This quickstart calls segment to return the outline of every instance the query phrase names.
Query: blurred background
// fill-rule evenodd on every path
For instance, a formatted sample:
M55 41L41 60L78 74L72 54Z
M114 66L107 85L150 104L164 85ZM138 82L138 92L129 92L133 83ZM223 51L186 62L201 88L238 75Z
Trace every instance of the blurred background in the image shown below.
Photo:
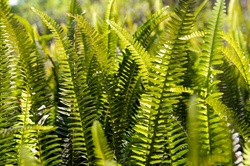
M9 2L12 7L14 13L16 13L26 19L32 24L38 25L40 33L46 33L46 29L44 29L41 20L31 11L30 7L33 6L41 11L45 12L49 15L59 23L66 24L67 20L67 16L66 14L69 8L70 0L9 0ZM179 0L120 0L116 1L118 8L118 14L119 20L123 20L127 25L129 30L134 31L138 25L142 24L146 19L150 15L163 6L168 5L174 7ZM78 2L84 11L86 11L86 16L89 21L93 24L97 24L99 19L103 18L103 14L108 0L78 0ZM244 10L250 9L250 3L249 5L250 0L241 0L241 5ZM215 0L210 0L207 6L209 8ZM199 4L204 0L197 0Z
M36 31L38 39L45 42L41 45L46 45L46 43L51 43L52 36L48 35L51 34L47 27L42 22L40 18L32 11L30 7L33 6L41 11L46 13L56 21L56 22L61 24L67 31L67 12L69 8L71 0L9 0L9 3L12 7L12 12L16 13L28 21L33 27ZM167 5L172 9L177 5L178 0L116 0L116 5L117 9L116 13L117 23L121 25L131 34L135 32L141 24L145 22L149 16L150 16L156 11ZM78 2L84 12L87 19L97 30L103 22L104 15L105 9L109 0L78 0ZM227 4L232 1L232 4L238 4L235 6L233 5L232 9L236 11L242 11L242 13L232 13L230 18L241 17L241 23L234 25L241 25L243 22L244 24L242 31L246 34L245 29L250 29L250 0L225 0ZM203 30L211 14L211 10L213 3L217 0L209 0L202 12L200 13L196 22L196 29ZM197 6L205 0L196 0ZM234 21L227 21L229 24ZM164 30L163 26L161 29Z

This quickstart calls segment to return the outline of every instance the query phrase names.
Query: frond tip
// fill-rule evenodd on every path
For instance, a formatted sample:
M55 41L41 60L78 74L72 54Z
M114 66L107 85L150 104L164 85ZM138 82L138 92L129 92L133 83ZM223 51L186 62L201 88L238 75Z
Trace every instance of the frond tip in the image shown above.
M95 154L95 156L97 159L96 164L99 166L117 166L117 163L113 160L114 156L112 151L108 144L107 140L104 134L104 132L101 125L99 121L94 121L92 128L92 137L95 148L94 150Z

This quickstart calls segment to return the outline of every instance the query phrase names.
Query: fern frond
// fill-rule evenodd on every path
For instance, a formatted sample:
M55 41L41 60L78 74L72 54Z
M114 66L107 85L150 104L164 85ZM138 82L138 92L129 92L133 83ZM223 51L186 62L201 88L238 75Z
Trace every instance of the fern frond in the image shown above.
M183 76L186 69L184 66L186 63L187 49L187 42L179 40L180 35L181 36L190 34L191 29L193 25L193 2L191 1L179 1L179 7L172 16L169 22L167 31L162 38L161 45L158 54L154 57L152 57L153 62L148 76L149 84L145 88L145 92L141 97L140 103L141 107L138 112L137 123L134 128L135 132L132 138L132 149L130 165L157 165L161 164L182 165L186 163L187 143L187 136L184 128L180 122L176 112L180 93L170 92L170 89L177 87L184 81Z
M139 99L141 94L143 90L142 81L138 73L138 66L131 58L129 53L125 54L124 52L124 57L119 69L117 76L114 81L115 81L114 86L112 86L112 91L110 97L110 117L112 120L110 124L112 132L112 136L113 144L118 163L123 163L127 160L127 156L126 152L128 152L128 148L130 143L129 141L132 133L132 129L136 122L136 116L139 105Z
M250 72L249 62L250 64L249 56L246 55L241 48L237 42L236 44L236 40L235 40L227 34L225 32L221 32L222 38L227 41L229 45L233 48L236 54L232 54L228 47L225 47L222 51L224 55L232 63L233 63L240 73L244 79L250 89Z
M134 36L135 39L141 43L144 48L147 48L149 43L150 37L150 36L153 31L159 24L160 23L168 18L169 18L169 7L167 6L159 10L155 13L142 25L141 25L135 33Z
M50 92L47 88L47 83L46 76L44 68L44 60L42 55L33 39L26 30L19 20L6 10L10 10L8 6L5 4L7 6L0 5L6 9L0 11L6 11L0 13L6 26L8 27L6 30L9 39L4 41L10 41L7 45L15 50L14 53L18 59L18 63L12 65L12 72L17 73L16 80L9 79L12 81L12 85L17 85L18 90L16 90L20 108L21 113L18 117L17 124L14 126L21 126L26 127L30 125L37 124L53 124L53 105L50 99ZM23 130L16 134L15 135L15 140L19 145L24 144L28 147L38 152L32 153L36 158L38 162L42 163L42 154L41 149L43 149L40 140L34 141L37 137L41 138L42 136L38 132ZM42 118L46 117L42 123L40 123ZM20 154L19 152L19 162L21 161ZM57 155L56 160L60 160Z
M10 51L10 46L7 41L15 41L15 39L11 38L8 32L7 26L4 20L3 21L4 17L1 16L0 23L0 55L1 53L0 60L0 72L1 74L0 81L1 82L0 87L0 130L2 130L16 125L18 121L18 117L21 113L19 106L18 99L18 95L17 84L16 80L18 74L17 70L17 66L18 58L14 51ZM17 144L15 140L14 135L5 139L0 140L1 147L0 158L0 163L11 164L17 164L18 155L16 152L16 148ZM8 15L10 11L3 3L4 2L0 2L0 10Z
M114 160L114 156L112 151L108 144L108 143L105 137L104 132L101 125L98 121L94 121L92 128L92 137L95 148L95 155L97 159L96 164L99 166L113 166L117 165L115 161Z
M198 105L199 111L197 116L199 144L199 161L200 163L209 164L210 157L217 164L227 164L232 163L232 146L231 135L227 126L227 118L230 118L224 116L223 112L219 112L222 111L219 109L223 109L224 113L226 108L224 105L215 105L215 103L209 102L212 106L206 104L206 101L199 97L198 101L199 101ZM221 131L225 131L222 134Z
M131 55L139 67L140 68L140 72L139 72L142 77L142 79L146 81L148 76L150 65L151 67L150 56L145 49L138 41L134 40L132 36L118 25L112 21L108 20L107 21L111 27L124 42L127 48L131 53Z
M202 157L199 162L204 159L204 164L208 164L210 158L215 161L219 163L230 163L231 161L227 152L229 148L229 146L224 147L223 144L228 145L227 142L231 142L226 134L221 134L221 131L228 130L225 124L221 123L220 117L215 113L213 108L204 101L208 96L212 96L215 98L220 98L222 95L218 88L218 83L221 83L218 79L218 75L223 72L217 67L223 63L219 48L222 46L220 31L221 31L224 15L224 0L218 0L215 4L215 6L212 12L210 20L208 24L208 28L207 33L204 38L205 42L203 47L204 49L199 58L198 72L198 84L202 97L199 98L199 107L198 118L197 122L199 127L199 146L200 144L199 152L199 156L203 156ZM225 150L225 155L220 156L221 152ZM218 158L213 158L217 156L213 156L218 154ZM225 161L220 160L224 159Z
M92 143L87 144L85 141L85 133L90 131L83 131L85 124L84 124L85 120L83 119L89 116L82 116L80 109L87 109L81 105L80 100L78 95L81 94L84 89L82 89L82 85L85 86L83 83L80 87L80 92L76 94L76 88L80 85L78 81L81 77L74 81L73 79L75 75L73 74L78 72L78 66L73 66L75 65L74 61L78 61L76 55L66 34L63 30L55 21L45 14L39 11L34 8L31 9L37 13L52 32L56 39L57 45L57 53L58 55L57 60L59 64L58 69L58 76L57 74L58 81L58 96L59 102L57 108L58 122L61 127L57 130L59 136L63 138L63 142L61 144L65 151L72 152L68 155L62 154L63 162L65 164L74 164L86 162L85 159L86 157L91 160ZM85 146L89 146L88 152L89 156L87 156ZM83 100L87 100L84 97Z
M243 163L247 166L249 166L250 164L250 148L248 143L246 143L244 147L243 159Z
M102 27L103 32L101 33L105 34L108 33L108 35L105 35L105 37L103 41L105 46L107 49L109 58L107 59L110 59L112 67L115 73L118 69L118 64L115 60L117 55L117 48L118 38L115 32L110 30L112 29L111 28L109 24L104 20L107 20L116 21L117 16L116 12L117 14L115 3L116 5L116 0L109 0L108 4L106 8L105 13L103 25L103 29Z
M220 82L215 80L218 74L222 73L222 71L218 69L218 65L222 64L224 62L220 59L222 58L218 49L222 46L222 42L220 41L221 37L220 33L222 26L224 15L224 0L220 0L216 2L214 9L212 12L211 18L209 22L207 35L205 35L205 39L204 49L201 55L199 60L200 62L198 70L199 80L199 84L206 88L205 89L206 93L214 93L219 90L216 90L216 85Z
M113 58L109 56L108 51L106 46L105 48L105 42L103 42L102 37L98 33L89 23L83 16L76 15L74 17L85 38L88 39L88 43L90 46L89 52L90 51L92 51L89 56L85 55L87 62L87 66L90 66L91 61L93 58L94 55L97 59L100 66L101 71L98 71L106 74L112 74L115 72L117 72L111 67L114 67L114 60Z

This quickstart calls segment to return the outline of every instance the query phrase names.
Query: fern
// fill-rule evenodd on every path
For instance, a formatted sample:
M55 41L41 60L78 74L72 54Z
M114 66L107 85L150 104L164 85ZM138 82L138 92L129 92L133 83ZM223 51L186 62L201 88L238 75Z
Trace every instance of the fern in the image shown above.
M135 31L134 38L137 40L142 44L144 48L147 48L149 44L150 36L152 32L159 24L160 23L164 21L168 18L169 18L169 13L168 11L169 7L167 6L158 11L149 18L144 24L140 26L136 32Z
M82 85L78 94L76 94L75 90L79 85L72 80L73 77L78 68L73 65L72 60L70 64L68 60L75 57L75 53L71 48L70 50L71 45L68 39L66 34L59 25L54 22L50 17L43 13L33 8L31 9L38 14L51 30L55 37L57 42L57 49L58 57L57 57L59 65L58 69L59 73L58 82L58 97L59 101L57 105L58 122L60 127L57 132L63 139L61 143L62 148L67 152L71 152L70 155L61 154L63 159L63 164L69 164L87 162L83 159L86 158L90 160L91 163L91 155L92 149L91 144L85 142L86 133L90 131L83 131L85 125L83 124L84 120L81 118L88 118L81 116L80 107L83 112L85 108L83 104L86 104L79 101L86 100L86 97L80 100L78 96L84 91L84 84ZM86 150L90 156L84 156ZM86 149L86 145L88 148Z
M229 12L229 18L237 22L238 28L231 24L223 25L225 14L225 0L219 0L215 3L209 22L200 21L199 16L210 9L203 10L208 1L203 2L195 9L195 0L180 0L174 11L169 6L159 9L160 0L156 2L158 10L141 25L133 35L119 25L117 5L122 2L113 0L108 1L103 20L97 30L88 22L87 17L76 0L72 0L69 7L68 21L67 26L63 27L46 14L34 8L31 8L41 19L52 33L48 35L40 36L24 18L12 14L6 0L0 0L0 139L0 165L108 165L205 165L237 165L248 164L248 142L250 137L249 126L250 109L249 90L249 68L248 37L242 35L250 29L238 23L244 19L234 19L232 5L239 1L230 2ZM207 29L200 29L203 23L207 24ZM49 39L56 43L47 45ZM222 30L228 28L228 33ZM241 8L236 10L241 13ZM157 28L161 22L161 27Z
M234 57L231 53L229 49L229 48L225 47L227 48L223 49L223 53L230 62L233 63L238 70L241 75L244 79L249 88L250 75L249 77L249 59L247 55L242 51L244 50L240 48L239 44L237 44L235 40L233 40L230 36L225 33L222 32L222 38L226 40L233 49L235 51L236 55Z
M140 77L141 75L143 80L147 80L148 72L149 69L151 64L150 60L150 56L147 52L139 42L134 40L133 37L115 23L109 20L107 20L111 27L124 42L126 47L128 47L128 49L131 53L131 55L135 61L138 65L140 69Z
M96 120L93 124L92 129L92 136L95 147L95 152L97 160L96 163L97 165L110 166L117 165L115 161L112 159L114 158L112 152L104 135L104 130L103 132L101 124L97 121Z
M17 123L15 126L20 126L27 127L30 125L37 124L41 122L41 118L47 117L49 113L52 113L53 106L50 100L49 95L49 91L46 87L46 79L42 55L36 50L38 50L34 41L28 34L26 30L22 24L10 13L9 14L10 8L4 3L6 2L1 2L1 7L5 8L6 12L1 13L3 20L7 28L6 31L9 36L11 36L12 40L8 45L11 49L15 47L15 52L17 59L16 63L11 62L13 67L13 73L17 73L16 79L10 79L12 84L16 86L18 94L16 94L17 99L16 99L19 103L21 113L18 117ZM40 139L34 139L38 137L43 137L38 131L34 131L20 130L19 134L15 134L15 141L20 145L24 144L31 149L38 152L32 154L37 157L37 162L43 162L43 157L41 147L43 144ZM16 162L21 163L21 158L19 155L19 161Z
M205 164L209 164L209 160L213 160L218 163L231 163L230 159L231 153L225 153L231 151L231 144L227 144L230 140L228 133L222 134L221 131L227 129L226 123L221 123L221 119L219 117L220 113L215 113L216 109L205 103L205 101L208 96L212 96L214 98L219 98L223 94L219 92L218 85L219 81L217 76L223 72L219 69L219 65L223 63L220 53L219 49L222 45L220 32L222 27L223 20L224 14L224 2L223 0L216 3L211 16L208 27L208 32L205 36L205 40L204 49L200 57L200 62L198 70L200 88L203 92L202 96L199 100L200 103L199 106L198 120L200 144L200 150L199 152L202 157L200 161L204 159ZM225 155L220 155L223 153ZM219 145L226 145L222 146Z
M190 33L192 25L192 1L184 2L180 1L180 9L176 9L176 15L172 16L171 24L169 24L169 32L165 33L170 37L163 40L158 55L153 58L153 64L149 74L149 85L144 88L147 88L140 101L141 108L138 112L138 122L134 128L135 132L133 136L131 160L130 163L135 165L145 165L169 164L179 165L183 164L186 160L184 156L187 152L186 136L183 128L178 119L173 111L174 105L177 104L177 93L168 92L170 87L174 87L183 81L182 78L182 73L186 70L181 66L185 64L185 52L184 48L187 47L186 43L179 40L179 36ZM179 28L183 28L180 34L175 33ZM175 131L171 129L175 127Z
M110 26L105 20L117 21L116 20L117 16L116 15L117 11L115 10L116 8L115 3L117 2L114 0L109 0L109 2L106 8L104 20L103 26L102 31L103 29L103 34L109 33L108 34L104 39L104 43L105 47L109 50L107 50L109 56L108 60L109 58L111 62L110 65L112 65L113 72L116 72L118 67L117 62L115 61L117 54L117 40L118 40L117 36L115 32L111 31L111 27Z
M246 143L245 147L244 151L245 149L243 156L244 159L243 162L246 166L250 165L250 156L249 158L250 154L250 151L248 143L247 145Z

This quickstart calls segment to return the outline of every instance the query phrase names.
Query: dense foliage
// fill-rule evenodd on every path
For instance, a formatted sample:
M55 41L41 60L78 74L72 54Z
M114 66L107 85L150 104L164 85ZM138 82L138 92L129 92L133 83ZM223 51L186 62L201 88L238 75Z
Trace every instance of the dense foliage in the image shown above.
M86 18L77 0L71 0L68 16L67 28L59 24L47 14L33 7L31 9L44 23L50 31L49 35L42 36L23 18L12 13L11 9L6 0L0 0L0 139L0 165L43 166L65 165L69 166L82 165L103 165L107 166L120 165L131 166L142 165L187 165L194 166L225 165L250 165L250 147L248 143L250 139L250 105L249 90L250 86L249 39L250 27L245 23L249 20L242 11L240 0L231 0L227 7L224 0L217 0L212 9L207 6L208 0L201 2L193 0L180 0L175 8L166 6L158 10L153 14L131 35L117 15L117 4L115 0L110 0L107 5L104 16L94 28ZM52 37L54 41L49 45L46 41ZM211 13L207 19L207 13Z

